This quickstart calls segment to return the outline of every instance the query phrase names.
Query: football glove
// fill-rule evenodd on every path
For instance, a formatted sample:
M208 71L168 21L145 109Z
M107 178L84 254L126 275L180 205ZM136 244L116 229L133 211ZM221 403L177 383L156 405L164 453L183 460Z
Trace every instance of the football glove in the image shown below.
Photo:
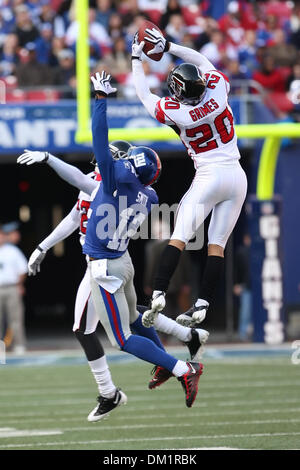
M17 162L17 163L22 164L31 165L35 163L46 163L49 157L49 153L47 152L33 151L26 149L24 149L24 153L20 156L18 157Z
M38 247L34 251L31 255L28 262L28 272L29 276L34 276L38 273L40 272L40 266L42 262L45 257L47 252Z
M145 43L144 41L138 42L138 33L136 33L133 40L132 47L132 59L136 59L141 60L141 57Z
M155 46L146 54L150 56L157 53L161 53L166 51L169 50L169 43L164 37L157 29L154 28L150 29L148 28L144 31L149 35L144 37L145 41L152 43Z
M165 292L161 291L154 291L152 295L151 306L151 308L143 313L142 318L142 322L143 326L149 328L153 326L159 312L161 312L165 307L166 302L165 299Z
M94 90L103 93L104 95L108 95L117 91L117 89L112 87L110 83L111 79L111 75L107 74L104 70L103 72L102 70L101 75L98 71L94 76L91 76L91 80L93 84L94 88Z

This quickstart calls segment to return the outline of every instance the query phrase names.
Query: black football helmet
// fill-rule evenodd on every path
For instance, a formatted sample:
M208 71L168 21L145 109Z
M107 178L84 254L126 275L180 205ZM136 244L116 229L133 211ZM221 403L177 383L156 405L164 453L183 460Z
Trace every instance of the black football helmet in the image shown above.
M206 87L206 80L202 75L199 69L196 65L188 63L182 63L174 68L168 75L167 83L170 93L179 101L184 104L194 105L198 104L202 97L205 91Z
M132 146L129 142L122 140L115 140L117 141L113 141L109 144L109 148L111 152L113 159L116 160L123 159L128 157L128 152L132 147Z

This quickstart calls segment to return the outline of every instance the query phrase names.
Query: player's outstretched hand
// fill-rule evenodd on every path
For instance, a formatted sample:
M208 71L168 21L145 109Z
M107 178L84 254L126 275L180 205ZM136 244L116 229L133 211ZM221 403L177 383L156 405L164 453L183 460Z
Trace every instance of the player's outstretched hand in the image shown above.
M46 251L42 251L38 248L34 250L34 251L31 255L28 262L28 272L29 276L34 276L38 273L40 272L40 266L42 262L46 255Z
M147 36L144 36L144 40L154 45L153 49L150 50L147 54L148 56L165 52L167 48L167 42L163 35L156 29L154 28L150 29L148 28L144 30L147 34Z
M117 89L112 87L110 83L111 79L111 75L108 74L104 71L102 71L101 74L97 71L94 76L91 76L91 80L93 84L95 92L96 91L97 91L101 92L106 95L108 95L117 91Z
M138 32L137 32L134 37L132 44L132 58L141 59L141 57L145 43L144 41L138 42Z
M24 149L24 153L20 156L18 157L17 162L17 163L22 164L31 165L35 163L43 163L47 161L49 157L49 156L48 152L33 151L26 149Z

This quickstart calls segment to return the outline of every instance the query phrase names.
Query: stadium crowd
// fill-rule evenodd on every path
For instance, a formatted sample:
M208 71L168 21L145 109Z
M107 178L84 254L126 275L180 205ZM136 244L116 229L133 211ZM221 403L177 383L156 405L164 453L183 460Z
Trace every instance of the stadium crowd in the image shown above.
M103 67L123 86L119 87L118 96L128 98L135 97L131 76L131 44L133 36L145 18L157 24L171 41L191 47L201 52L231 79L239 80L250 79L255 80L268 96L270 106L275 103L279 110L284 111L290 106L287 93L299 88L300 70L300 2L269 0L260 1L248 0L216 2L208 0L91 0L89 14L90 72ZM40 98L34 91L25 93L26 87L53 86L68 87L68 91L41 93L46 99L55 100L60 96L71 97L76 93L75 53L78 25L75 16L75 0L0 0L0 78L6 82L8 91L7 101L18 101ZM166 92L166 76L175 63L172 56L166 53L160 62L149 60L143 63L151 90L162 93ZM234 91L239 92L238 86Z

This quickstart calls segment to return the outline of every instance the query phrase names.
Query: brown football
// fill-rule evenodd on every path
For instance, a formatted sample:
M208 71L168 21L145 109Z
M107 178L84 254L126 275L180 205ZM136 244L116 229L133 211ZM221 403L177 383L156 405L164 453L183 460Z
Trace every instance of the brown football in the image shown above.
M143 22L138 31L138 38L139 42L144 41L144 37L147 36L147 32L144 30L149 29L153 29L153 28L160 32L162 34L161 30L153 23L147 20ZM162 57L164 52L155 54L148 56L148 54L147 53L152 50L154 46L151 42L145 41L145 46L144 44L143 52L151 59L155 61L159 61Z

